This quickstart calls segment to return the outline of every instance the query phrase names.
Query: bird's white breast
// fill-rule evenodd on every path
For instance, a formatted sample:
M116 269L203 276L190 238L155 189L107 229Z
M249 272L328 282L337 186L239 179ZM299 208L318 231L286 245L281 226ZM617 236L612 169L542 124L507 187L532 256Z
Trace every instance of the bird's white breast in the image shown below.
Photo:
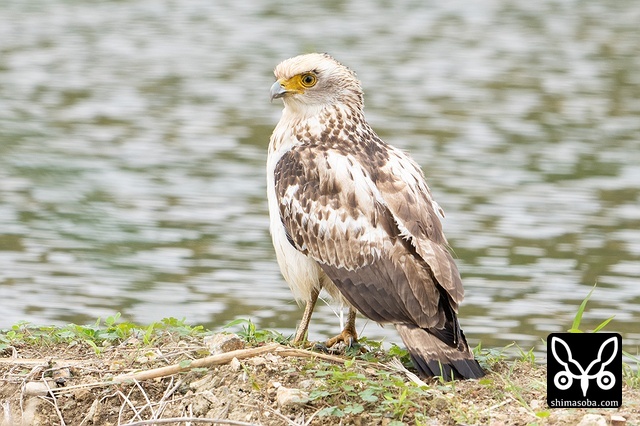
M291 245L286 235L285 229L280 216L280 209L275 187L275 169L278 162L291 148L297 141L286 126L279 124L274 131L269 148L267 163L267 191L270 220L270 230L278 264L282 274L291 289L295 299L299 302L305 302L310 300L313 289L321 290L323 283L326 279L323 272L316 262L299 251Z

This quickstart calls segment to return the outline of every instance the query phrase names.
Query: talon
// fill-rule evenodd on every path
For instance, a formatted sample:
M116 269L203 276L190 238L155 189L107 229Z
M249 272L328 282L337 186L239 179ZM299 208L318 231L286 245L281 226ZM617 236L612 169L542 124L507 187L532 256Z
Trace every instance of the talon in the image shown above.
M349 348L353 347L354 343L357 343L357 338L356 340L353 336L349 336L345 339L345 343Z
M330 348L329 347L322 343L318 343L314 344L312 349L319 352L327 353L327 354L331 352Z
M332 338L327 341L327 346L330 347L336 346L335 345L340 342L344 342L348 348L352 348L357 345L357 333L355 325L356 315L355 309L351 307L349 310L348 319L346 324L344 328L340 334Z
M327 341L326 346L330 348L334 346L340 342L344 342L346 346L350 348L357 344L357 335L355 331L348 328L350 327L345 327L345 329L338 335L332 338Z

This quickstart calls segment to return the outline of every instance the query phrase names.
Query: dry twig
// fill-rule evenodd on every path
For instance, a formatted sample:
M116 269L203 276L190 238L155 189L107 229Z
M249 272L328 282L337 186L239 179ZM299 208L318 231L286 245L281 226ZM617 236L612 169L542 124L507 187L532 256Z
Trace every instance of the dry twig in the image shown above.
M60 421L61 426L66 426L62 413L58 405L57 397L53 394L52 389L49 385L47 381L43 377L42 381L46 386L48 390L48 395L50 395L52 400L51 402L48 397L43 399L52 404L57 414Z
M120 424L125 410L125 406L129 406L132 411L134 415L133 418L135 419L136 417L142 420L142 416L141 416L139 411L131 401L129 398L135 388L132 388L126 396L120 390L116 393L123 399L123 403L121 404L120 409L118 415L118 424Z
M140 390L140 392L143 396L147 402L147 404L140 409L140 412L144 411L144 409L148 406L151 413L151 417L154 418L158 418L157 414L153 408L152 402L151 401L145 389L140 385L139 381L136 380L135 383L136 387Z
M308 350L292 348L280 345L275 351L276 354L282 356L302 357L311 358L316 358L331 362L337 363L341 364L345 362L345 358L343 357L327 354L315 352Z
M121 383L134 380L140 381L168 376L196 368L205 368L228 363L234 358L242 359L252 357L274 351L282 345L275 343L260 347L233 351L198 359L192 360L185 364L180 363L135 373L129 373L113 377L110 383Z
M183 417L178 418L172 418L158 419L144 420L131 423L123 424L120 426L139 426L181 422L201 423L240 426L260 426L253 423L249 423L240 421L229 420L223 419L209 419L205 418Z
M183 381L182 379L178 380L175 385L172 377L171 380L161 398L157 403L158 407L155 418L159 418L162 414L168 404L170 404L169 398L171 398L175 391L182 385Z
M48 365L52 358L24 358L4 357L0 357L0 364L5 364L28 365ZM86 360L73 360L69 359L62 362L67 366L77 365L84 364L90 362Z
M287 347L277 343L272 343L264 346L233 351L207 357L174 364L168 366L141 371L133 373L129 373L118 375L107 381L96 382L50 389L51 394L59 392L65 392L78 389L85 389L129 382L136 382L165 377L196 368L205 368L217 365L227 364L235 358L240 359L245 359L268 353L274 353L277 355L285 357L297 357L314 358L339 364L344 363L345 358L338 356L320 353L307 350ZM41 363L43 360L20 360L22 363L31 365ZM59 363L67 365L76 363L77 361L66 360ZM369 364L362 360L357 363L362 363Z

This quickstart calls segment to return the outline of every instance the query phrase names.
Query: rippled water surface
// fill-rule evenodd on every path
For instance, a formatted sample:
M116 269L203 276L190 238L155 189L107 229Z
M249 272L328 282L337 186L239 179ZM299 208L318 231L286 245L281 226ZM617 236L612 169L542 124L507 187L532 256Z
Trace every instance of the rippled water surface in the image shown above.
M283 106L267 99L274 66L283 59L303 52L328 51L357 72L364 85L368 119L385 140L409 151L423 167L436 198L448 214L444 226L460 266L467 295L461 310L461 322L471 342L503 346L515 340L522 348L538 347L549 332L568 329L578 306L593 285L598 284L582 325L586 329L615 314L609 330L622 332L626 348L635 354L640 338L640 3L631 0L579 1L462 1L328 2L323 5L199 0L127 0L106 2L10 0L0 5L0 329L23 320L38 324L92 321L119 311L126 320L144 323L171 316L216 329L237 317L251 318L259 325L291 334L301 313L278 271L269 237L264 174L267 142ZM310 334L317 339L339 331L333 308L323 304L317 309ZM394 331L359 319L366 336L398 341Z

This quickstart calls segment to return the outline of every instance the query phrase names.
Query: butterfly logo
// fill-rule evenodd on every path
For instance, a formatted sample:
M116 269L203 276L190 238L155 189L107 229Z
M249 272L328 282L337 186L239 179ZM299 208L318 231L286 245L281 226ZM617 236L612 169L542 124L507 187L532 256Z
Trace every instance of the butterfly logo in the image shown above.
M554 377L554 383L558 390L565 390L571 387L574 379L579 380L583 395L585 398L590 380L595 379L598 386L603 390L609 390L615 385L616 379L613 373L605 371L605 367L611 363L615 358L618 351L618 341L615 336L608 339L602 343L599 349L597 357L585 368L577 361L573 357L571 350L565 341L554 335L551 340L551 350L554 357L558 363L564 367L564 371L557 372ZM612 345L611 355L607 360L603 360L606 347Z

